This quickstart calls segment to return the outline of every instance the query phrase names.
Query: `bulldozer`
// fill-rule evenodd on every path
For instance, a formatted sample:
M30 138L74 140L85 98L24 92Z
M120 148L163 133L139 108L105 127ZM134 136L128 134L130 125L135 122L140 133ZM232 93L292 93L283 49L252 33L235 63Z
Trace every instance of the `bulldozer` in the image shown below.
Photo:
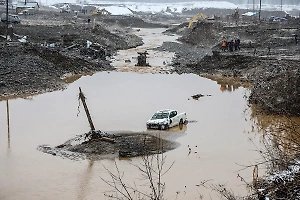
M104 8L102 9L97 9L93 11L91 11L91 14L96 15L111 15L111 13Z
M205 15L202 13L200 13L198 14L192 18L189 22L188 28L191 28L193 23L199 19L201 18L202 19L206 19Z

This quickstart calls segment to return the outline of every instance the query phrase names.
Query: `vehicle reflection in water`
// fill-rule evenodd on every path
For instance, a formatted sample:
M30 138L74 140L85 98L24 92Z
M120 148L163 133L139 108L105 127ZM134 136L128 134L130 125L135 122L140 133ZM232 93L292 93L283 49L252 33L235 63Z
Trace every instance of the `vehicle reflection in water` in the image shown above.
M187 123L183 124L180 124L176 126L174 126L168 129L169 130L164 130L162 131L163 130L153 129L147 129L147 131L154 132L181 132L183 133L187 131Z

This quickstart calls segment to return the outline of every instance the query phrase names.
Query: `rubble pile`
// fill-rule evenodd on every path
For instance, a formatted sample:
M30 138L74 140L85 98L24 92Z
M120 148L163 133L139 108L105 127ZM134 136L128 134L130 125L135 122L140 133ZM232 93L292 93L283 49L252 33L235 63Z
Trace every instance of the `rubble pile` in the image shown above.
M22 23L14 26L14 34L11 41L7 45L4 38L0 38L1 43L0 50L0 75L1 79L0 84L0 96L3 98L14 95L30 94L34 94L61 89L66 86L62 77L66 77L66 74L72 75L79 74L92 73L105 70L114 70L107 58L111 56L118 50L131 48L144 44L141 38L131 33L130 28L120 27L116 25L113 27L108 24L103 24L99 23L93 24L86 21L87 16L73 20L72 15L67 15L49 12L41 12L34 15L29 15L23 16ZM131 17L123 19L124 23L128 19L127 23L138 21L141 25L141 21ZM5 23L0 23L0 35L5 35ZM53 23L55 20L62 23ZM117 16L113 20L117 21Z
M133 157L145 155L149 155L158 153L162 153L173 149L177 147L178 143L162 139L158 137L154 136L150 134L140 133L107 133L99 131L91 131L89 132L75 137L58 146L54 147L47 145L41 145L37 149L45 153L68 158L73 159L100 159L104 156L123 157Z

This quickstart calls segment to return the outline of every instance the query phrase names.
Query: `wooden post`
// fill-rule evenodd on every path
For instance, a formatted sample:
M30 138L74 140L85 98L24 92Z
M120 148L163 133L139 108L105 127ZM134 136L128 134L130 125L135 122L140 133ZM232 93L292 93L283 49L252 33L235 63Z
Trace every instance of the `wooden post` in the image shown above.
M8 100L6 100L7 114L7 124L8 138L8 148L10 148L10 126L9 111L9 105Z
M95 128L90 115L88 108L85 101L85 97L81 90L80 86L79 89L79 97L81 100L83 104L88 120L89 123L92 131L96 129Z

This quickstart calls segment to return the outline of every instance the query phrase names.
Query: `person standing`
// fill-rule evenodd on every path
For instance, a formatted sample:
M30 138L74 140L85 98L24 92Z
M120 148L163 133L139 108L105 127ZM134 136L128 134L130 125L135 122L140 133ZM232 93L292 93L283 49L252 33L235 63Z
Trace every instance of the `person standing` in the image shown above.
M225 41L223 41L221 47L222 51L225 52L227 47L227 42Z
M297 46L298 43L298 35L296 34L294 36L295 38L295 42Z

